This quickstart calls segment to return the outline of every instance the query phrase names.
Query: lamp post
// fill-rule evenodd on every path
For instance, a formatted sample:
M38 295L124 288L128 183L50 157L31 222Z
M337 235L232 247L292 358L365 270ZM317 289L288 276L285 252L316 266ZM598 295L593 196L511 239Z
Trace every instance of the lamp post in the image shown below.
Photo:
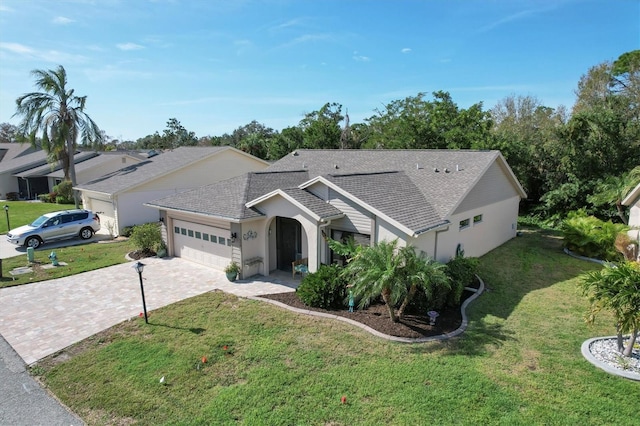
M9 232L11 230L9 218L9 207L8 205L4 205L4 209L6 214L7 228L7 232Z
M148 324L148 320L144 292L142 273L145 265L142 263L138 261L133 266L134 270L135 269L139 276L140 286L142 298L145 322L146 323Z

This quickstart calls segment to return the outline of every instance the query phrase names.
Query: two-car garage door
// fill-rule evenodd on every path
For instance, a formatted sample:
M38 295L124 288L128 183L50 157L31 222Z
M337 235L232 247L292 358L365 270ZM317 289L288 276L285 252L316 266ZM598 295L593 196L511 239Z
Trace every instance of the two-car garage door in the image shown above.
M229 239L229 229L227 228L208 226L180 220L173 220L174 252L175 256L184 258L192 261L219 269L223 269L229 263L231 256L231 242Z

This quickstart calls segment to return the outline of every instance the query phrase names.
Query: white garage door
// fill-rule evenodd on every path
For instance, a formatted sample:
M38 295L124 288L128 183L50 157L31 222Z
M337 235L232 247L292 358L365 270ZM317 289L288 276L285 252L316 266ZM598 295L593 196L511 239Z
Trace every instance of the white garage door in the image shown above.
M180 220L174 220L173 224L174 246L174 252L175 256L180 257L221 270L229 263L231 256L231 242L228 237L230 232L228 229L203 225Z
M107 201L96 199L91 198L89 201L90 207L93 212L98 214L100 218L101 228L99 233L104 234L108 234L110 233L115 236L119 233L116 227L115 212L111 201Z

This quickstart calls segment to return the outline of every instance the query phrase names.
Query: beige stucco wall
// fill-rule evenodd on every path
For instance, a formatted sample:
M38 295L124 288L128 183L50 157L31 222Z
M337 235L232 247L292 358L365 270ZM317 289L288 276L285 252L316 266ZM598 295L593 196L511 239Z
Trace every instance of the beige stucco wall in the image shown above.
M285 217L295 219L301 224L302 230L302 258L307 257L309 260L309 272L316 272L320 262L317 223L315 219L292 204L287 200L280 196L275 196L261 203L259 207L260 211L266 215L267 219L263 223L261 228L263 237L261 241L261 247L266 263L267 261L270 269L276 253L271 252L273 246L271 240L275 238L275 224L271 219L277 216ZM268 235L268 223L272 228L272 233L270 238L263 238Z
M505 200L456 214L451 217L449 230L438 235L438 245L436 259L442 262L446 262L455 256L457 245L461 244L466 257L478 257L483 255L516 236L519 204L520 198L516 196ZM459 228L459 222L469 218L469 226L463 229ZM474 224L473 220L476 215L482 215L482 221Z
M18 192L18 186L17 179L7 172L0 174L0 199L6 199L7 193L12 192Z

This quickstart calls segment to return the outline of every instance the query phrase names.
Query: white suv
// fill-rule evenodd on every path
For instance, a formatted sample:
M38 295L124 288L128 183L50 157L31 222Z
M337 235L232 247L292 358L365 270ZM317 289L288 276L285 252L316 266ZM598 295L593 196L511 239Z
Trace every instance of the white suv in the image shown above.
M7 241L17 245L23 245L27 247L37 248L44 243L57 240L79 237L83 239L90 239L100 228L100 220L97 214L87 210L68 210L49 213L43 215L30 224L19 227L9 231L7 235Z

